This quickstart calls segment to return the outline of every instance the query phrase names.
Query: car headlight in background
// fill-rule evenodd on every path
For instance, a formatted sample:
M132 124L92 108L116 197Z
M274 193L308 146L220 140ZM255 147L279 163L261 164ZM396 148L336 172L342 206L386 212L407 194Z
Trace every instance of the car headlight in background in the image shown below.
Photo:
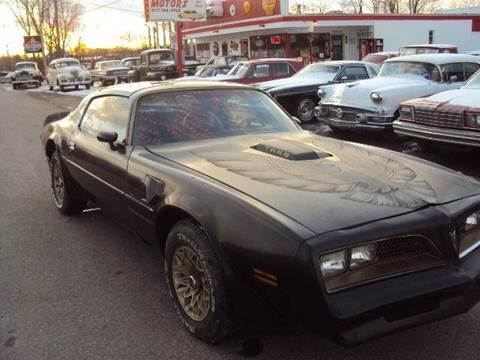
M372 92L370 95L371 100L375 103L379 103L382 102L383 98L378 92Z
M465 117L464 126L470 128L476 128L480 129L480 113L476 112L467 112L469 111L465 112Z
M463 218L462 219L460 225L459 233L458 246L458 252L459 258L463 258L471 252L480 246L480 210L478 210Z
M399 112L400 118L408 120L414 120L414 107L410 106L400 106Z
M474 229L478 227L480 223L480 211L478 211L468 216L465 221L464 228L465 231L469 231Z
M324 89L320 88L317 90L317 94L320 99L326 95L326 91Z
M318 260L321 273L327 292L333 292L354 286L384 278L444 265L445 261L443 256L431 240L422 235L406 235L397 237L379 240L353 246L321 255Z

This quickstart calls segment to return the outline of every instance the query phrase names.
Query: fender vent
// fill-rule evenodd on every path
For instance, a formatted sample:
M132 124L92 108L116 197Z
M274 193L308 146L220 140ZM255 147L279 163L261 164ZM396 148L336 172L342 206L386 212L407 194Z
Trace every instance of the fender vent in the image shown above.
M324 152L318 152L301 144L291 142L282 140L274 140L258 144L251 147L252 149L289 160L297 161L308 160L313 160L320 159L332 156L331 154Z

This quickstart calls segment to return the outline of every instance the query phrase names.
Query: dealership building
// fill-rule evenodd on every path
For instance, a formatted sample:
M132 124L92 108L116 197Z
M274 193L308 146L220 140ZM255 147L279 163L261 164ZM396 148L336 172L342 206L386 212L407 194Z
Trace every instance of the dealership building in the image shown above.
M183 31L187 52L200 60L205 60L215 55L244 55L251 58L274 57L302 57L307 61L330 60L356 60L370 52L387 51L397 51L404 45L436 43L457 45L460 52L480 50L480 12L461 14L448 13L444 14L412 15L391 15L373 14L351 15L336 12L319 15L293 14L289 12L288 0L207 0L208 21L185 23Z

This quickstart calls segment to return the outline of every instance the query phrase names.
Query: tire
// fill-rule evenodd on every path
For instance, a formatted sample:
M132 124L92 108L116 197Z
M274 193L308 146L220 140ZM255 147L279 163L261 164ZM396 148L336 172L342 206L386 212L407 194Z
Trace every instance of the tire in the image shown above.
M315 117L315 109L316 105L314 101L310 98L303 98L296 102L295 113L297 118L303 123L307 123L312 121Z
M62 214L69 215L73 215L81 213L85 209L87 201L82 195L82 194L74 185L63 163L57 150L52 155L49 161L50 177L54 203L57 208ZM63 195L61 195L59 186L63 185ZM58 179L60 176L60 182Z
M183 220L174 225L168 236L165 251L165 271L166 279L174 305L176 311L184 327L196 337L208 343L216 343L232 331L233 323L230 317L230 308L224 285L222 266L204 231L190 220ZM194 291L192 297L199 293L197 300L204 304L203 311L194 312L186 309L185 300L180 300L182 289L186 292ZM202 270L197 268L179 272L179 266L184 268L193 267L193 262L187 257L187 266L184 266L186 262L177 262L186 254L191 254L197 259L196 264L201 264ZM206 304L208 298L208 309Z
M17 88L17 84L12 84L13 90L17 90L18 86Z
M75 90L79 90L79 85L75 85Z
M91 85L90 84L86 84L88 85L85 85L85 87L87 90L90 89Z
M65 92L65 86L61 85L60 86L60 90L61 92Z
M35 85L35 88L39 88L40 87L40 83L38 81Z

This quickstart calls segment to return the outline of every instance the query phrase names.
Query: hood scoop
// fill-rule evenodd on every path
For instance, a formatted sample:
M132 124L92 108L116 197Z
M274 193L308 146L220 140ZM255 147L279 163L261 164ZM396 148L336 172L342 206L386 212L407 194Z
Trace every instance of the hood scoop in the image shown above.
M311 160L321 159L326 158L332 156L331 154L324 152L317 152L310 148L297 143L287 141L283 140L271 140L252 146L251 148L257 151L263 152L271 155L294 161Z

